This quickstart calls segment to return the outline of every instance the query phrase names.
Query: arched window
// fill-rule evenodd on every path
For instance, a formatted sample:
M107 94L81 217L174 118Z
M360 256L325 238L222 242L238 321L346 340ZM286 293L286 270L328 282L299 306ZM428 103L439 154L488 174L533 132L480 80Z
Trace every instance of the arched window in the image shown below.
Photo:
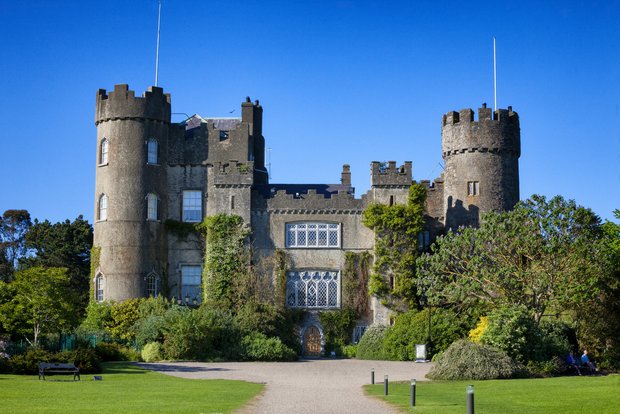
M100 302L104 300L104 288L103 290L104 279L101 273L98 273L95 278L95 301Z
M299 308L315 308L334 309L340 307L340 301L339 288L340 280L338 272L334 271L312 271L296 271L288 272L287 277L286 292L286 303L288 307Z
M152 272L150 273L149 273L146 279L146 289L147 297L156 297L159 295L160 291L160 281L159 277L156 273Z
M100 155L99 164L104 165L108 163L108 147L109 143L107 138L105 138L101 141L100 148Z
M148 151L147 159L147 163L152 164L157 164L158 162L158 143L156 139L152 138L151 137L148 141L147 146L147 153Z
M103 221L103 220L107 220L107 197L105 194L101 194L99 198L98 205L98 220Z
M147 220L152 221L157 221L158 219L158 200L159 202L157 195L153 194L154 193L149 193L147 196Z

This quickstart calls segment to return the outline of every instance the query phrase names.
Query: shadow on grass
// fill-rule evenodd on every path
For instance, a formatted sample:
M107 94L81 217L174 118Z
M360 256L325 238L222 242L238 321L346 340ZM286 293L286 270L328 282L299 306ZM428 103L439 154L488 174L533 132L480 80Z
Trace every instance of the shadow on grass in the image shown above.
M107 362L102 364L103 369L103 373L108 374L146 374L147 371L131 362Z
M198 366L183 366L170 364L160 363L153 363L145 364L141 363L137 365L145 369L151 370L159 372L199 372L222 371L229 371L229 369L221 368L213 368Z

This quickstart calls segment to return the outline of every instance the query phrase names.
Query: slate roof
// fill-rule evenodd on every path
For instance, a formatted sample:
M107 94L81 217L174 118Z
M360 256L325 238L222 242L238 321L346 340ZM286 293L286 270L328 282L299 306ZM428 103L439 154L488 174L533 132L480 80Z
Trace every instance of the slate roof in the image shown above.
M229 131L235 129L238 124L241 123L241 118L204 118L197 114L194 114L189 118L180 123L185 125L185 129L188 130L199 127L203 123L211 122L216 129L223 131Z

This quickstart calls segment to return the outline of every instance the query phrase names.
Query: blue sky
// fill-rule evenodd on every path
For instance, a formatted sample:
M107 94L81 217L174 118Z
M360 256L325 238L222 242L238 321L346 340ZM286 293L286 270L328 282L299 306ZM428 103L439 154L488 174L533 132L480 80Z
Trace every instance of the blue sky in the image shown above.
M498 37L498 105L503 108L510 105L520 114L522 139L520 166L522 200L534 193L571 198L609 220L620 199L620 1L443 2L427 1L197 1L163 0L159 85L172 95L173 111L208 116L238 116L245 96L260 100L264 110L264 135L271 152L272 182L338 183L342 164L349 162L358 197L369 188L370 161L413 161L414 179L433 179L441 173L441 114L493 102L493 73L492 36ZM93 222L96 137L94 122L95 94L99 88L112 89L115 83L126 83L139 95L154 82L157 0L107 1L0 1L0 140L0 213L9 208L29 209L33 217L58 221L82 215Z

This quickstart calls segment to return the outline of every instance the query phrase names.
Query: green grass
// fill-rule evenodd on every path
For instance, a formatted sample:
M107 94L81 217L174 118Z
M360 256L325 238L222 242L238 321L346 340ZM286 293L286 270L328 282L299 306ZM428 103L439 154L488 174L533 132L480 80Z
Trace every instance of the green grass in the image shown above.
M474 384L475 414L491 413L495 414L500 413L545 413L580 413L597 414L620 413L620 374L601 377L565 377L542 379L436 382L418 382L416 388L416 407L410 407L410 383L389 383L389 395L385 398L383 383L364 386L366 394L376 396L397 407L403 412L444 414L445 413L466 413L466 384Z
M222 380L195 380L179 378L144 370L128 363L109 363L104 365L103 381L93 381L92 375L82 375L82 381L72 381L72 376L51 376L48 381L39 381L36 376L0 375L0 413L113 413L229 413L244 405L263 390L264 385L240 381Z

